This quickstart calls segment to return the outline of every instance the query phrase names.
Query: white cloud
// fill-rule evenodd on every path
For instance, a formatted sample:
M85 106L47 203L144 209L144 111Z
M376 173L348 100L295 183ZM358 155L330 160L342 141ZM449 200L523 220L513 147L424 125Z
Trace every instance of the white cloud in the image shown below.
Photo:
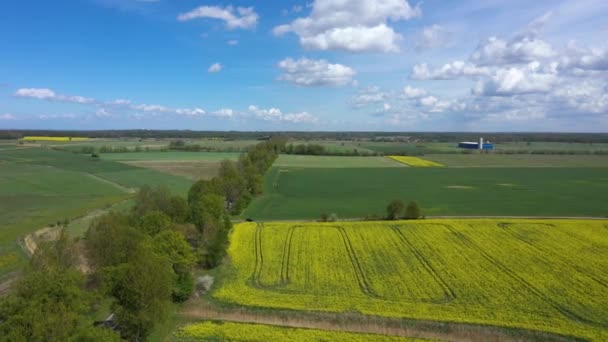
M38 118L42 120L57 119L72 119L76 118L76 115L74 114L59 114L55 115L55 114L50 115L42 114L44 115L39 115Z
M550 58L556 55L552 46L548 43L540 39L523 36L516 39L510 42L505 41L496 37L491 37L479 44L476 50L471 56L471 60L478 64L487 65L523 63Z
M404 97L408 99L413 99L422 97L426 95L428 93L423 89L417 88L409 86L406 86L403 90Z
M52 90L47 88L22 88L17 90L14 94L15 97L24 98L31 98L35 99L52 101L72 103L83 104L90 104L95 103L94 99L81 96L77 96L61 95L56 93Z
M1 115L0 116L0 120L3 120L10 121L18 119L13 115L9 113L5 113Z
M222 70L222 65L219 63L214 63L208 68L208 72L210 73L214 73L218 72Z
M194 9L189 12L178 15L178 20L182 22L200 18L207 18L224 20L228 29L237 29L235 28L250 29L255 28L259 17L252 7L236 7L228 6L224 8L217 6L201 6Z
M206 114L205 110L201 108L192 108L194 109L187 108L179 108L175 110L175 114L181 115L194 117L197 116L201 116L205 114Z
M112 116L110 112L109 112L104 108L100 108L95 112L95 116L101 118L108 117Z
M14 95L15 97L31 98L47 100L51 100L56 98L55 92L50 89L46 88L21 88L16 91Z
M352 68L339 64L331 64L324 60L315 60L304 58L296 60L288 58L279 62L278 66L284 73L280 75L279 80L289 82L301 86L338 86L345 85L351 82L356 73Z
M374 86L358 90L358 94L352 97L349 102L351 106L357 107L361 107L366 106L370 104L374 104L384 102L391 95L387 93L380 90L381 88Z
M486 67L480 67L473 64L461 61L454 61L444 65L440 68L431 71L426 63L424 63L415 65L410 76L413 79L426 80L430 79L441 80L454 79L464 77L476 77L490 75L490 69Z
M232 45L233 46L238 45L239 41L237 40L228 40L227 43L228 45Z
M340 49L355 52L373 51L384 52L398 52L399 48L396 43L401 37L385 24L381 24L373 27L355 27L335 28L313 36L300 38L301 45L306 48L314 50L325 50Z
M137 110L147 112L167 112L171 111L171 109L167 107L161 105L157 105L153 104L154 105L144 104L137 104L139 105L135 105L131 106L131 108Z
M550 91L557 82L558 78L556 74L546 73L540 70L540 64L537 62L532 62L525 68L511 67L497 70L488 80L478 82L474 90L475 94L481 95L498 96L508 96L520 94L535 93L545 93Z
M254 105L250 105L247 110L256 118L263 121L277 122L300 123L315 123L319 120L310 113L306 112L288 113L284 114L280 109L276 108L263 109L258 107Z
M131 104L131 102L130 100L122 99L118 99L114 100L106 103L110 105L122 106L126 106Z
M425 27L420 33L420 37L417 46L422 49L429 49L441 47L446 45L449 39L449 34L447 30L443 27L439 25L435 24L430 26Z
M338 0L314 0L310 16L296 19L291 23L275 27L273 31L276 35L282 35L289 32L293 32L299 36L301 45L306 48L318 50L327 50L340 49L355 52L395 52L400 50L397 44L401 36L386 24L390 21L397 21L410 19L421 15L420 7L411 7L407 0L354 0L350 1Z
M236 113L234 110L226 108L223 108L216 111L209 113L213 116L226 118L230 118L236 115Z

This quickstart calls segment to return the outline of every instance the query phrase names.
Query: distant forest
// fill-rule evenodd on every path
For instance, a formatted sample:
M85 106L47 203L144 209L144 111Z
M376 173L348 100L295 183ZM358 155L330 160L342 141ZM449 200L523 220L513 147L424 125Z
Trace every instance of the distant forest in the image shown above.
M304 140L338 140L351 141L355 140L419 142L449 142L469 140L476 140L482 136L486 141L507 142L516 142L520 141L531 142L603 143L608 143L608 133L511 133L507 132L501 133L475 132L291 132L287 131L281 132L252 132L230 131L203 131L181 130L103 130L95 131L55 130L0 130L0 139L18 139L24 136L65 136L97 138L137 138L148 139L152 138L165 139L182 138L186 139L207 138L216 138L224 140L266 140L272 137L285 137Z

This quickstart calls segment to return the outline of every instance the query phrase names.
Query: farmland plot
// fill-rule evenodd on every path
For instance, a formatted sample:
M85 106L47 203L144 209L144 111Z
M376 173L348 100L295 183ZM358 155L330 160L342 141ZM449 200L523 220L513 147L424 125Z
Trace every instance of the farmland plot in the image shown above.
M227 268L228 277L214 294L217 299L228 302L259 307L336 312L359 312L371 315L482 324L537 330L599 340L608 338L608 258L608 238L605 221L545 220L427 220L421 221L313 223L244 223L237 226L231 240L230 255L233 264Z
M413 339L400 337L376 335L372 334L354 333L335 331L327 331L315 329L290 328L256 324L224 322L203 322L182 327L176 334L177 341L215 341L246 341L250 342L283 341L328 341L343 342L394 341L424 341L421 339Z

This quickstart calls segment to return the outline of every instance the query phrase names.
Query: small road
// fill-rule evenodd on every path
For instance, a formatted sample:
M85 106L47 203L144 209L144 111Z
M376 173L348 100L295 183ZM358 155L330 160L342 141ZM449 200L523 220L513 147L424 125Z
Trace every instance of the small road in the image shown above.
M186 303L181 311L181 315L189 320L211 320L261 324L284 327L313 329L359 333L367 333L394 336L449 341L501 341L523 341L532 340L555 341L568 341L573 339L563 336L534 331L519 329L508 329L497 327L457 323L399 319L378 317L347 313L310 313L303 311L297 312L266 310L259 312L252 311L245 307L229 309L217 307L203 299L193 299Z

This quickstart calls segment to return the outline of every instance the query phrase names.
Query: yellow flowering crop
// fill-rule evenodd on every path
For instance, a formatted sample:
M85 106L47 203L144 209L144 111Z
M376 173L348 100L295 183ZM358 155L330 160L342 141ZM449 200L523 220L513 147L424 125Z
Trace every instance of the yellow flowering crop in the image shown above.
M205 322L188 325L178 330L176 337L180 340L193 341L191 340L246 341L256 342L279 341L325 341L346 342L387 341L423 341L420 339L409 339L401 337L395 337L372 334L354 333L313 329L280 327L276 326L244 323L220 322L210 322Z
M404 156L388 156L388 158L392 159L399 162L406 164L413 167L444 167L444 165L436 162L424 159L418 157Z
M458 322L537 330L595 340L608 340L608 220L460 219L430 219L413 221L347 222L322 223L304 222L243 223L236 225L231 237L229 252L231 263L227 266L226 277L213 295L218 300L248 306L312 311L355 312L379 316Z
M23 140L30 141L53 141L58 142L79 141L85 141L89 140L89 138L81 137L61 137L39 136L25 136L24 135Z

